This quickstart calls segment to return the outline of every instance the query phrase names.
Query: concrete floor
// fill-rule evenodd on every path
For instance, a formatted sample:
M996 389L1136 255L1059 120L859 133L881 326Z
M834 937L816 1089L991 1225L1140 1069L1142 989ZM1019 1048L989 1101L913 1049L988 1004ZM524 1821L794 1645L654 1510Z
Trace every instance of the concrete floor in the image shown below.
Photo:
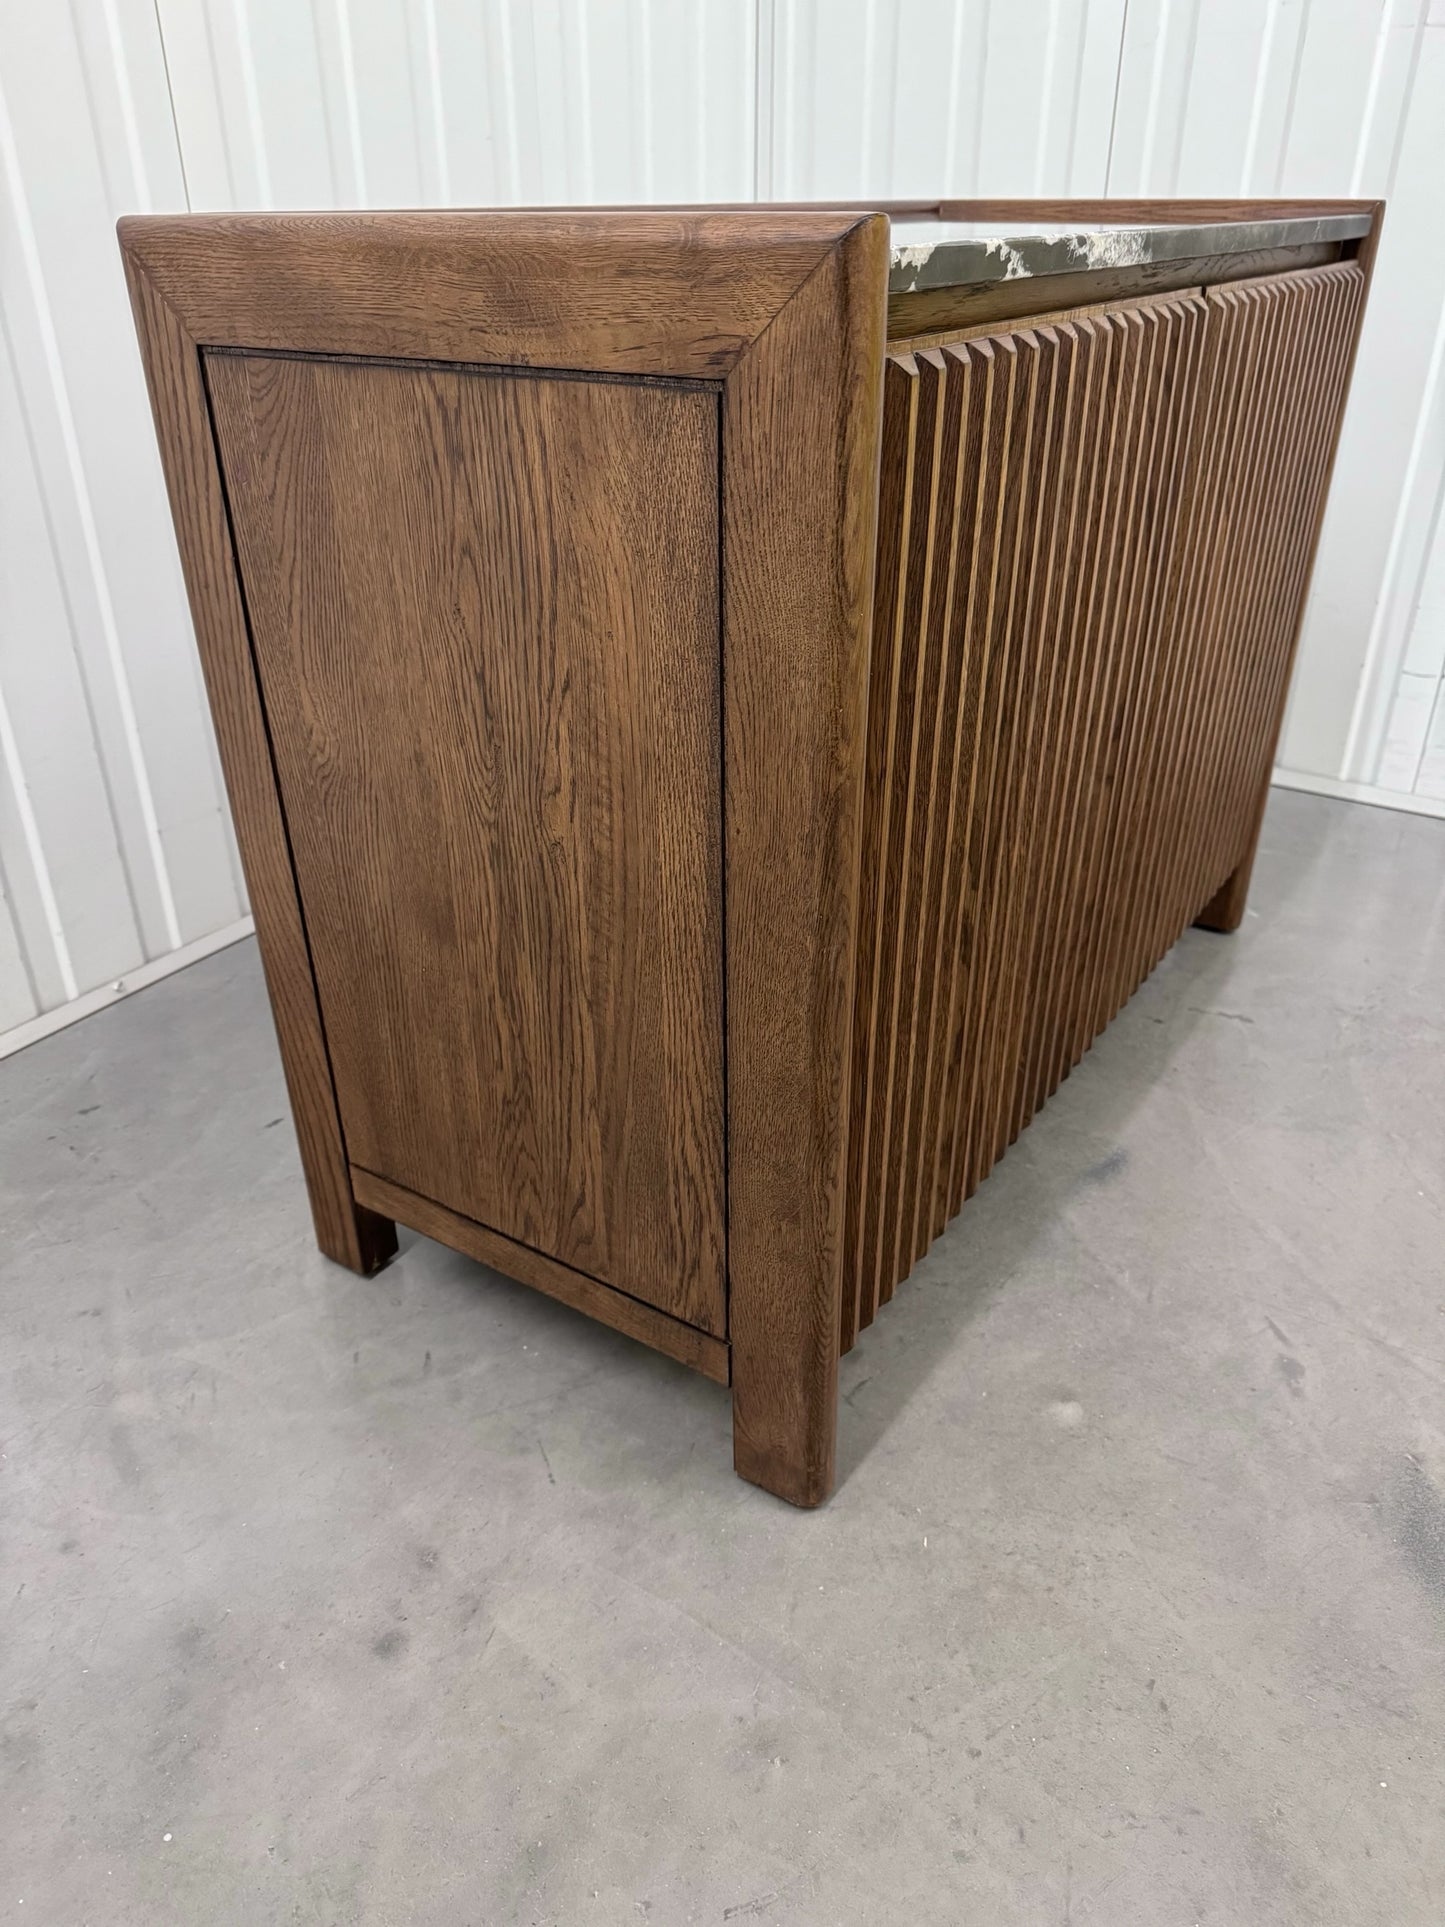
M1188 934L843 1365L842 1486L822 1512L800 1515L732 1478L727 1395L662 1359L423 1240L368 1284L315 1255L254 947L238 946L0 1065L0 1193L5 1341L0 1359L0 1913L42 1923L637 1923L907 1923L1439 1927L1445 1894L1445 823L1277 792L1246 927L1235 939Z

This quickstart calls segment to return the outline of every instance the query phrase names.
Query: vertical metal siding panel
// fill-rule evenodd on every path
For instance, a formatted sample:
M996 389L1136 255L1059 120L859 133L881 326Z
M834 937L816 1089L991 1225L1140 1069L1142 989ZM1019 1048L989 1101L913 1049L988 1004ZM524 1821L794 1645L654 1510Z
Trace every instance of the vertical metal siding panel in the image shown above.
M1074 97L1070 104L1070 142L1067 178L1058 184L1059 191L1082 197L1100 197L1107 193L1120 58L1128 9L1127 0L1086 0L1075 59Z
M1209 0L1196 15L1196 34L1179 114L1178 170L1175 191L1192 196L1229 196L1257 191L1247 177L1253 173L1252 143L1257 151L1270 81L1278 86L1278 73L1269 70L1279 0Z
M29 988L17 1003L13 982L4 1002L10 1021L55 1007L190 940L235 923L240 913L233 843L219 782L113 236L114 216L125 207L184 207L185 189L155 15L22 8L0 23L0 61L7 83L4 124L6 225L15 242L0 267L5 339L6 487L25 498L5 507L3 679L13 740L3 861L17 946L28 953ZM35 846L25 850L15 785L24 790Z
M1022 196L1032 191L1039 159L1041 129L1051 122L1064 125L1065 80L1058 67L1059 10L1047 0L1007 0L986 10L986 40L980 70L981 93L977 103L979 151L976 193L980 195Z
M1428 799L1445 801L1445 680L1437 684L1432 717L1428 730L1414 785L1415 794Z
M188 207L194 211L224 210L244 203L240 197L255 196L255 184L247 174L239 178L231 153L231 122L234 111L222 94L224 66L218 64L211 10L213 0L155 0L158 31L163 37L165 69L169 76L169 102L184 163Z
M1390 201L1356 373L1352 403L1345 420L1280 759L1287 768L1370 782L1374 777L1412 620L1409 589L1429 540L1434 504L1445 468L1445 258L1439 247L1439 181L1445 177L1445 23L1425 27L1393 172L1365 183L1366 191L1387 191ZM1343 127L1346 168L1355 127Z
M1371 101L1371 79L1380 25L1389 0L1369 0L1369 4L1312 6L1304 19L1291 118L1280 160L1277 191L1282 194L1348 194L1356 149Z
M0 840L0 1048L6 1033L37 1015L39 1005L31 977L22 949L3 856L3 840Z
M1435 488L1419 565L1410 591L1411 616L1403 665L1404 673L1431 676L1445 675L1445 473ZM1445 338L1445 315L1442 315L1442 338Z
M1354 191L1391 191L1394 159L1401 149L1409 161L1393 194L1369 331L1362 348L1360 386L1370 385L1377 400L1369 423L1370 457L1359 446L1365 434L1352 418L1342 442L1338 489L1325 531L1317 586L1302 646L1302 676L1288 719L1283 761L1292 766L1326 769L1366 781L1378 780L1387 718L1412 620L1408 582L1419 570L1445 450L1428 455L1431 416L1439 405L1437 353L1430 349L1422 407L1417 338L1423 303L1431 297L1424 284L1439 277L1418 250L1422 219L1438 221L1416 198L1423 169L1445 166L1440 28L1428 29L1420 0L1387 0L1348 23L1348 33L1315 34L1306 44L1300 83L1328 81L1347 105L1332 131L1353 133L1347 185ZM1308 93L1302 99L1281 177L1288 183L1322 160L1332 130ZM1373 458L1374 473L1398 469L1405 438L1403 489L1397 502L1367 481L1359 463ZM1352 576L1343 569L1337 528L1349 513ZM1352 660L1356 625L1369 620L1364 665ZM1338 718L1352 695L1346 732ZM1358 568L1362 536L1367 566ZM1389 452L1380 464L1380 440Z
M6 837L6 870L16 881L28 868L34 891L16 896L25 946L50 1006L132 968L144 954L73 639L71 619L50 536L7 341L0 344L0 531L0 700L4 700L5 774L0 809L13 832Z
M516 198L512 157L512 110L499 0L477 5L473 0L417 0L427 10L424 22L429 64L434 36L436 73L429 76L429 94L433 101L426 133L433 147L439 149L438 172L445 172L446 203L459 206L507 205Z
M42 58L45 83L12 100L21 195L34 230L26 301L10 307L21 376L89 695L149 958L236 920L238 909L224 801L217 783L211 723L201 690L154 439L113 232L118 207L106 184L127 177L127 156L113 154L103 169L79 51L64 13L41 9L10 18L4 31L17 67ZM160 44L154 39L134 52L160 64ZM175 200L179 181L156 182L166 202Z

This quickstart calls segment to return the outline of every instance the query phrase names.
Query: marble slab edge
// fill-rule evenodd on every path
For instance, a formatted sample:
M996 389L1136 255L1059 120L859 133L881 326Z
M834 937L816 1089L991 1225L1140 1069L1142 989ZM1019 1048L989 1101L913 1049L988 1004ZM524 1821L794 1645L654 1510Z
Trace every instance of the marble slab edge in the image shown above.
M1224 254L1246 253L1359 239L1369 232L1370 217L1362 212L1256 220L1140 225L1094 225L1076 230L1055 226L1033 230L973 223L901 220L893 223L889 292L894 295L1036 277L1133 267Z

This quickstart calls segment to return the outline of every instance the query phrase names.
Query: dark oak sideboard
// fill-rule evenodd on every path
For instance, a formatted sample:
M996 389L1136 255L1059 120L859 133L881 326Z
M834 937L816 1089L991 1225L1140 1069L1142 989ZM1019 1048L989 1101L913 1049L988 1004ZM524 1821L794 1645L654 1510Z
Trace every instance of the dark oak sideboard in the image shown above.
M391 1257L397 1220L473 1255L731 1386L738 1472L799 1505L819 1503L833 1484L838 1360L1124 1001L1189 923L1233 930L1242 913L1379 227L1378 203L1293 201L201 216L125 219L119 230L173 512L321 1250L363 1274Z

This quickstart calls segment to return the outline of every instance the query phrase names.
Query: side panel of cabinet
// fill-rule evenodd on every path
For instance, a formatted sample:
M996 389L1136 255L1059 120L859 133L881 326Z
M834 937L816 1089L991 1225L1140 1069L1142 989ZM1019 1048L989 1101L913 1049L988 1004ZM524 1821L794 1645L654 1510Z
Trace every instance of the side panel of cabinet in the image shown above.
M205 367L253 640L350 1162L716 1335L725 1331L717 392L694 385L551 378L445 367L210 352Z

